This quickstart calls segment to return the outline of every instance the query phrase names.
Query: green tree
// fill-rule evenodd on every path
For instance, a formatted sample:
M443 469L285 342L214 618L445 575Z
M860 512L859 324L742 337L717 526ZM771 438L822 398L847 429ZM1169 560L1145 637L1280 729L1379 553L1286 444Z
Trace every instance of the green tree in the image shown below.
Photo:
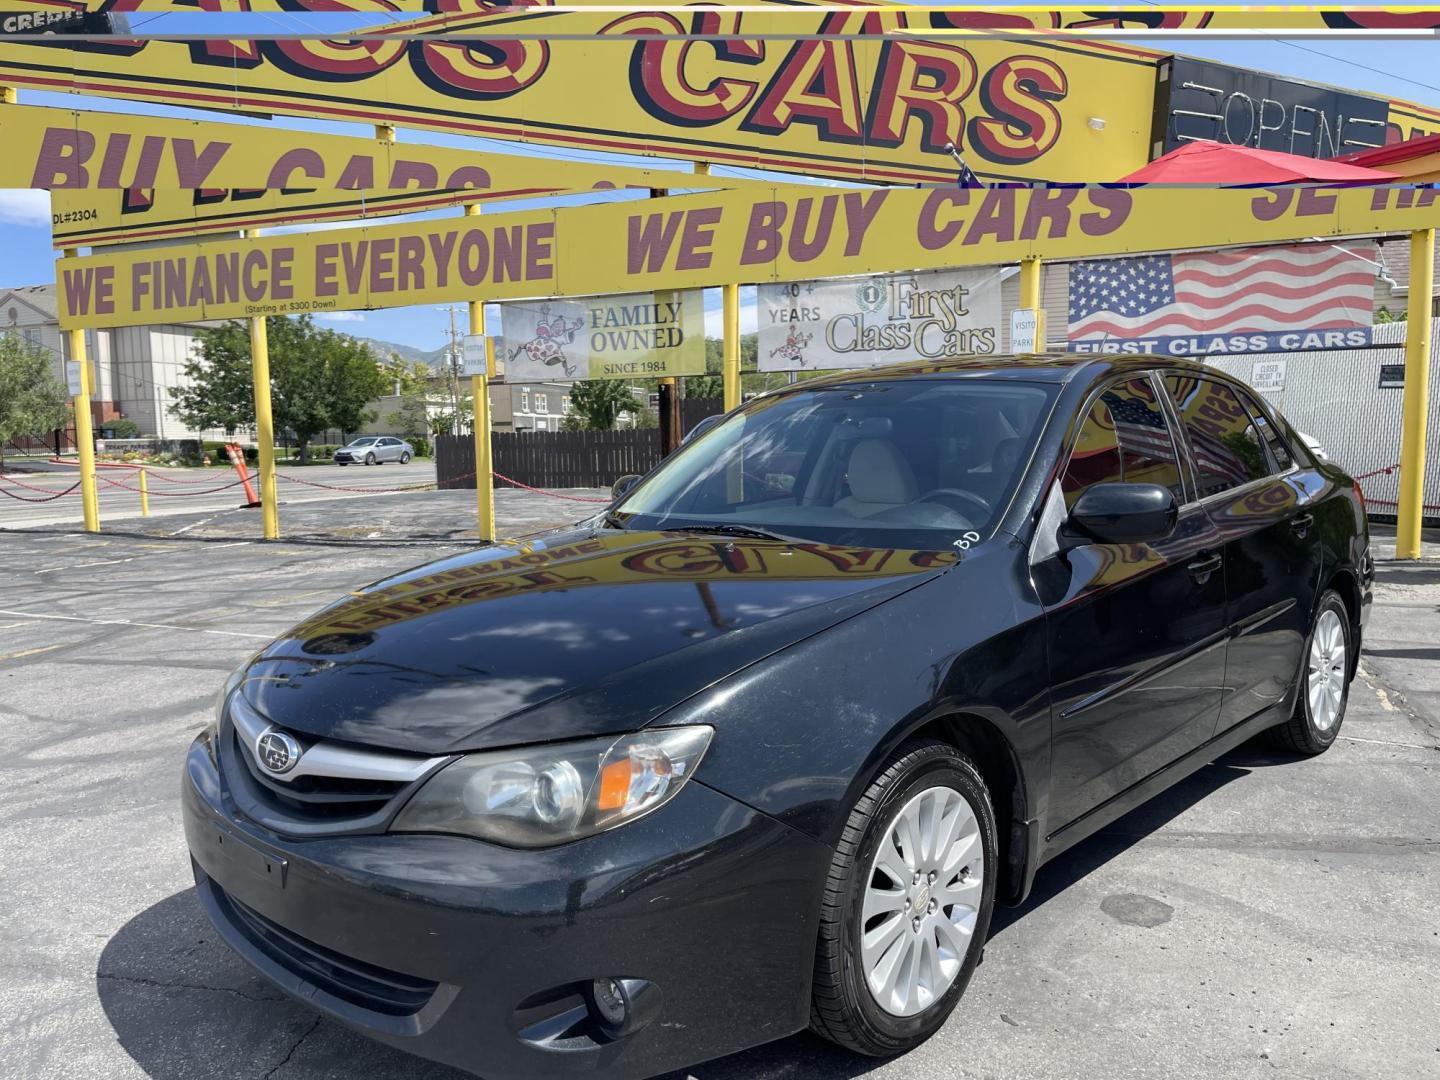
M273 417L277 430L290 430L296 438L302 463L309 461L308 444L316 434L330 427L353 433L376 416L364 406L385 392L387 379L368 346L349 336L315 326L310 315L295 318L269 317L267 323ZM173 389L170 413L193 428L219 427L229 432L255 425L248 326L235 320L199 332L195 352L182 368L190 385Z
M1403 309L1398 312L1391 311L1388 306L1382 305L1375 314L1374 321L1377 324L1385 324L1408 321L1408 311Z
M27 342L14 332L0 333L0 464L3 464L5 442L21 436L41 435L66 425L68 389L51 374L51 359L48 352Z
M568 430L613 430L619 415L622 411L634 411L637 406L636 398L631 394L628 384L622 380L585 380L574 383L570 394L572 411L563 426Z

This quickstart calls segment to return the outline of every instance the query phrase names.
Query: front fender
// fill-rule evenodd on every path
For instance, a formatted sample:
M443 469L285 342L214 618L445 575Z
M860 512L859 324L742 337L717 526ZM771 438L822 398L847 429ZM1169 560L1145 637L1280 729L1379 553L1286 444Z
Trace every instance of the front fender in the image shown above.
M948 573L800 642L735 675L666 714L661 725L704 723L716 727L716 736L696 779L783 821L807 835L833 846L841 835L848 812L873 777L907 737L941 717L963 717L992 725L1009 745L1017 765L1025 817L1043 815L1049 777L1050 716L1043 613L1030 588L1026 563L1019 545L1004 537L967 557Z

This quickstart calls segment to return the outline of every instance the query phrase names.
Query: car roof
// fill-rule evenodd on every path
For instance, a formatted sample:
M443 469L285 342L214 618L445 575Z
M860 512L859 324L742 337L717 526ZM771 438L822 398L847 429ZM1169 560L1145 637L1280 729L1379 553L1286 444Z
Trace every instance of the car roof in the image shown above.
M880 367L846 371L790 385L785 390L851 385L868 385L890 380L928 380L952 378L989 378L1041 382L1066 383L1078 378L1089 381L1111 373L1138 372L1159 368L1215 373L1215 369L1191 361L1165 356L1055 352L1042 353L994 354L930 361L904 362Z

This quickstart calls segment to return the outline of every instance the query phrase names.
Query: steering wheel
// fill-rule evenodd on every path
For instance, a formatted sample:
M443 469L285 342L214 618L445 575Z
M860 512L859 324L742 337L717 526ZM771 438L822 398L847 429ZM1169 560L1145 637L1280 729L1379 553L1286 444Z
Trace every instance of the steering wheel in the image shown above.
M921 502L934 501L947 506L969 519L974 516L968 510L960 509L950 500L955 500L969 504L971 508L980 507L981 515L975 519L982 522L989 519L993 514L993 508L987 500L971 492L955 488L943 487L934 489L920 496L916 501Z

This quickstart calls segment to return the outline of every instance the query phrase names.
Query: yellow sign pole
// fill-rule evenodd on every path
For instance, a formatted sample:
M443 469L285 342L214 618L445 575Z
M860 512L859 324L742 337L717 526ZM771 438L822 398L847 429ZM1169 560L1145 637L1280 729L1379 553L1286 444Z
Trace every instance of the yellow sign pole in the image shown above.
M722 285L722 319L723 333L722 366L723 404L726 411L738 406L741 400L740 355L740 309L738 284Z
M79 392L73 397L76 435L81 477L82 505L85 531L95 533L100 531L97 484L91 406L91 373L88 359L84 329L68 330L69 360L79 364ZM76 253L73 249L65 250L65 257L74 257Z
M488 391L488 377L494 374L493 344L487 340L485 373L471 375L474 455L477 502L477 522L478 534L481 541L493 541L495 537L494 492L492 473L491 421ZM468 301L469 334L478 336L485 335L484 300L473 300ZM468 204L465 208L465 216L478 216L482 210L478 204Z
M1020 260L1019 297L1019 308L1034 310L1036 319L1036 351L1043 351L1045 343L1045 326L1041 287L1042 273L1042 260L1038 257L1027 257Z
M267 326L265 316L251 316L249 322L252 359L252 374L254 393L264 539L279 540L277 477L274 452L274 433L271 400ZM255 230L246 230L243 235L248 238L254 238Z
M1424 229L1411 232L1411 260L1408 301L1403 417L1397 514L1396 559L1418 559L1421 551L1421 526L1423 514L1431 341L1431 317L1434 277L1435 229Z

